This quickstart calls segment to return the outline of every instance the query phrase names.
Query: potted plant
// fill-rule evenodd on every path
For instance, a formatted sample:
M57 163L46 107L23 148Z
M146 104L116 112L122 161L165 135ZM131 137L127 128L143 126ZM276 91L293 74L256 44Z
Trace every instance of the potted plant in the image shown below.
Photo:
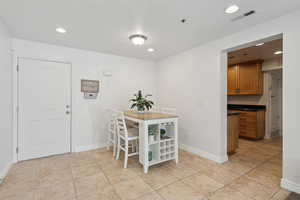
M153 95L147 94L149 95L145 95L145 97L143 97L142 92L140 89L137 94L134 94L135 98L130 100L133 104L131 105L131 109L135 108L136 107L139 112L143 112L147 109L148 110L150 110L154 104L153 101L146 99L151 96Z
M149 139L149 143L151 143L155 142L155 138L156 130L157 130L155 126L151 125L153 126L150 125L148 129Z
M161 139L165 139L166 135L166 130L164 129L160 129L160 131Z

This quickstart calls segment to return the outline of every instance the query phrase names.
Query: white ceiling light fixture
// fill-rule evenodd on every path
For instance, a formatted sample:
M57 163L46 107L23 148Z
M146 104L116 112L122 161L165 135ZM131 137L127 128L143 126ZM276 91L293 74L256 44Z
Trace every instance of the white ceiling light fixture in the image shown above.
M232 5L230 6L225 9L225 13L230 14L232 14L238 11L239 9L240 8L236 5Z
M134 45L143 45L147 39L147 37L143 35L139 34L133 34L135 35L131 35L129 38Z
M283 53L283 51L282 51L278 50L280 51L275 51L274 53L275 55L279 55Z
M62 28L63 27L58 27L57 29L56 27L56 32L64 34L67 32L66 29Z
M266 43L259 43L255 45L255 46L259 47L257 46L261 46L265 44Z
M150 52L154 52L156 50L152 48L148 48L147 51Z

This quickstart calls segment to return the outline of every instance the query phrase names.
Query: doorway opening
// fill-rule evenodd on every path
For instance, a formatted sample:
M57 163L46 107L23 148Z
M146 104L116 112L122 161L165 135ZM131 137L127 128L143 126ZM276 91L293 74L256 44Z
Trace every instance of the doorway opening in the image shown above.
M227 51L227 146L228 162L224 165L236 165L238 170L245 174L247 178L257 181L262 185L266 185L266 179L272 180L271 186L278 186L282 177L282 72L283 66L282 62L283 58L283 43L282 34L273 38L263 39L233 50Z

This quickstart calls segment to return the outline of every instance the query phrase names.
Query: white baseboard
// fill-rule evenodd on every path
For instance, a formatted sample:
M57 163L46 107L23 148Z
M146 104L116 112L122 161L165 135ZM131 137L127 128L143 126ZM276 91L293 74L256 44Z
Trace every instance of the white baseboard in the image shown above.
M4 179L7 175L13 163L14 162L9 162L6 166L1 172L0 170L0 185Z
M92 150L94 149L106 147L108 145L105 143L101 143L103 144L94 144L82 146L79 146L75 147L75 152L80 152Z
M296 193L300 194L300 184L298 184L294 182L290 181L286 179L283 179L282 177L281 182L281 187L283 187L283 188Z
M218 163L223 163L227 161L228 161L228 157L227 154L223 156L218 156L205 151L201 150L197 148L192 147L184 144L179 144L179 147L184 150L195 154L200 156L214 161Z

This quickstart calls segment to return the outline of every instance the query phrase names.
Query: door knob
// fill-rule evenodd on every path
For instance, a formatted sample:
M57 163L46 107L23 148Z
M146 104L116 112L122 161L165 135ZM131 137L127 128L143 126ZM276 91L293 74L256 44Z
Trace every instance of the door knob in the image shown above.
M66 111L66 114L70 114L70 111Z

